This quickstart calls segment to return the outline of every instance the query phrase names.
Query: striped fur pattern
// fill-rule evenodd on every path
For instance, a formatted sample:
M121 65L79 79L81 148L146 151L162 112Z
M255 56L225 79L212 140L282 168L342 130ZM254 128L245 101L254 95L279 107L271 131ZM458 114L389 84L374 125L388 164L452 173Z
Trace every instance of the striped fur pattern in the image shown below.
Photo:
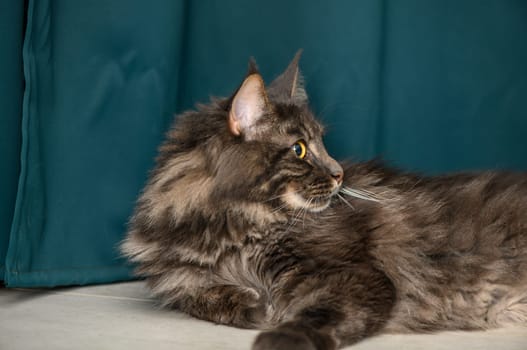
M137 204L122 251L137 267L137 274L145 277L152 291L164 305L179 309L196 317L222 324L263 330L254 342L253 349L334 349L382 332L424 332L461 329L486 329L508 325L527 325L527 174L485 172L487 173L426 177L394 171L374 162L340 165L328 155L322 142L323 130L310 111L297 64L298 54L283 74L266 88L253 62L243 83L231 98L215 100L179 116L160 149L157 164ZM299 141L307 147L305 157L301 157Z

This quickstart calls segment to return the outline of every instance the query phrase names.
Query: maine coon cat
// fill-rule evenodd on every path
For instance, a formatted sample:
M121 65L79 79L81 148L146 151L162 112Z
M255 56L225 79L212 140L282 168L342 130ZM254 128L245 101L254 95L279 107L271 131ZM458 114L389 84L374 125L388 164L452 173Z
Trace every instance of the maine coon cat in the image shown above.
M286 70L266 88L253 62L246 78L231 98L214 100L179 116L160 148L156 166L137 204L122 250L138 266L137 273L146 277L149 286L164 304L205 320L228 325L265 330L255 340L253 349L334 349L382 332L421 332L462 329L485 329L512 324L527 325L527 174L494 172L427 177L394 171L374 162L350 164L344 167L328 155L321 140L325 130L311 113L299 70L297 54Z

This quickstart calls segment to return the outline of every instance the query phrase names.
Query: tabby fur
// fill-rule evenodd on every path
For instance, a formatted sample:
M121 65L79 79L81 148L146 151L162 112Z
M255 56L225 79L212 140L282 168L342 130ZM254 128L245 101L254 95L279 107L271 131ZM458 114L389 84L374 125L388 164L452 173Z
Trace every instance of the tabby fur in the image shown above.
M327 154L322 141L324 129L311 113L299 70L297 54L284 73L266 88L255 64L251 63L246 79L230 99L218 99L178 116L159 152L156 166L137 204L122 251L137 267L137 274L145 277L152 291L164 305L176 308L198 318L222 324L263 330L253 343L253 349L335 349L379 333L486 329L510 325L527 325L527 174L490 172L429 177L392 170L377 162L351 163L343 167ZM307 147L307 154L302 160L292 146L300 139Z

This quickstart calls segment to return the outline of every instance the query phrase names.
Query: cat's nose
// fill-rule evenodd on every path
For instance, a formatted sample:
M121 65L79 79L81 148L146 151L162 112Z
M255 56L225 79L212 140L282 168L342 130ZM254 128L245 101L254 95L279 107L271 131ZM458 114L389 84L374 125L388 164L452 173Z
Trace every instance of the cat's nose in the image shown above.
M337 171L332 172L331 176L336 180L338 185L340 185L342 183L343 179L343 171L339 170Z

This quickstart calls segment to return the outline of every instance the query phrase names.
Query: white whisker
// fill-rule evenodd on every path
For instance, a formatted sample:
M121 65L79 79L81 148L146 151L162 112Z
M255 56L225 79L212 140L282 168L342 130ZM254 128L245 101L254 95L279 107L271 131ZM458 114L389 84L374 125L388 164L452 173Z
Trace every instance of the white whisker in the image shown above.
M375 194L369 191L353 189L348 187L345 187L341 188L340 193L353 197L369 201L377 202L381 202L384 198L380 198Z
M347 205L353 210L355 210L355 209L352 204L348 202L343 196L338 193L337 192L337 196Z
M285 232L286 233L288 233L296 223L297 222L300 215L301 215L302 209L303 208L299 208L297 213L297 209L294 209L292 214L292 218L290 219L290 223Z
M310 198L306 206L305 205L302 221L302 226L304 233L305 231L305 222L306 214L308 210L307 209L311 204L313 202L313 198Z
M289 191L286 193L285 193L271 197L263 202L264 203L266 203L277 199L281 199L288 195L288 194L289 193L292 194L299 193L300 191L301 190L297 190L295 191Z
M288 204L284 203L283 204L275 208L270 212L273 213L273 214L278 212L287 207L287 205Z
M266 203L277 199L279 199L281 198L285 195L284 194L280 195L274 196L262 202Z
M370 195L374 197L378 195L377 194L371 191L364 189L359 189L361 190L348 188L351 190L354 190L355 191L364 193Z

